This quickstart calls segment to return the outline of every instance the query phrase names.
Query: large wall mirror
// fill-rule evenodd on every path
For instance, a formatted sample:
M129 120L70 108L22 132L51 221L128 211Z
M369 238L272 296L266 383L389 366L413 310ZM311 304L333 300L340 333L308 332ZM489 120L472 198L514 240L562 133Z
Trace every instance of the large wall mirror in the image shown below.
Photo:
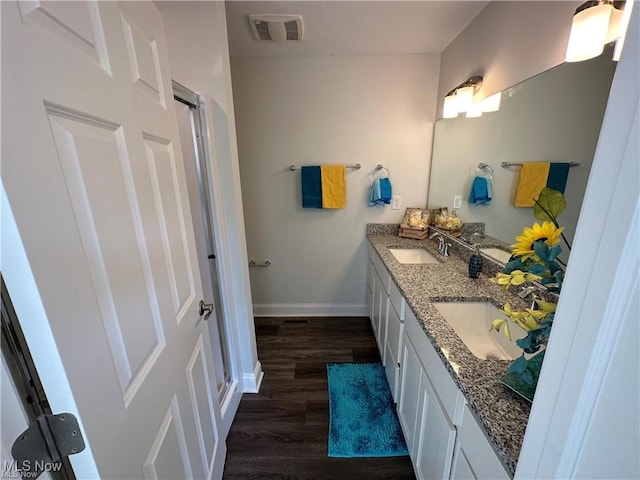
M615 67L610 55L606 52L599 57L585 62L562 64L503 91L500 110L477 118L465 118L462 113L458 118L437 120L435 128L428 203L429 208L453 206L454 195L462 195L462 207L456 211L463 222L485 222L485 233L509 244L513 243L524 227L536 221L531 208L516 208L513 202L519 178L519 166L501 167L501 162L518 163L539 161L554 162L579 162L580 166L570 168L565 193L568 206L558 219L570 242L573 238L607 102ZM467 202L473 180L479 163L486 163L493 170L491 203L487 206L478 206Z

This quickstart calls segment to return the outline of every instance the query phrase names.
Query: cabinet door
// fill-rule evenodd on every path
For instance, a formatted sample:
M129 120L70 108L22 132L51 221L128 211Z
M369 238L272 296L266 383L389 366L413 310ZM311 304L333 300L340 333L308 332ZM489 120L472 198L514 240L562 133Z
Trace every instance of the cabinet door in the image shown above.
M387 357L390 352L398 360L401 352L400 348L401 342L401 337L404 329L403 324L397 312L391 303L390 304L388 309L387 322L387 335L386 333L387 341Z
M385 356L386 359L385 370L392 397L395 403L399 402L398 401L399 369L399 364L395 355L393 351L389 345L389 338L386 343Z
M378 319L376 339L381 359L383 365L386 365L385 346L386 341L387 325L388 316L389 300L387 293L382 289L378 292L379 298L379 314Z
M451 478L458 479L481 479L509 480L510 476L498 458L489 441L468 408L465 406L462 422L459 428Z
M456 431L442 406L428 377L423 373L421 380L421 405L419 417L419 426L416 432L416 454L415 467L418 478L433 479L448 479L451 467L455 443Z
M374 287L375 279L374 281L375 276L373 272L373 264L369 261L367 261L367 280L366 299L367 311L370 319L374 318L373 317L373 297Z
M400 399L398 405L398 414L410 455L415 464L416 457L415 453L414 442L418 416L418 409L420 397L421 386L422 368L414 348L410 341L405 335L403 341L403 349L401 367L401 386Z
M473 480L477 479L474 473L469 461L466 456L464 451L459 445L456 449L454 458L453 463L451 475L451 480Z
M381 286L379 278L373 273L373 281L372 300L373 304L372 307L371 322L374 335L377 339L378 335L380 315L381 308L380 301L380 294Z
M383 365L386 365L385 356L385 352L386 330L389 300L387 292L382 286L382 281L378 275L376 269L374 277L374 310L372 320L372 326Z

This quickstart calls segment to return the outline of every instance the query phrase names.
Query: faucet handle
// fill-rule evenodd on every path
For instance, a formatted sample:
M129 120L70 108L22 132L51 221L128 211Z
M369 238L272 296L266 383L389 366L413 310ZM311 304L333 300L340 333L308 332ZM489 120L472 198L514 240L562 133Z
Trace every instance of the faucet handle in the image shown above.
M473 232L469 237L469 244L473 245L476 243L476 239L480 240L485 238L485 235L479 232Z
M539 288L535 286L529 286L524 288L519 292L517 293L518 297L524 299L535 291Z

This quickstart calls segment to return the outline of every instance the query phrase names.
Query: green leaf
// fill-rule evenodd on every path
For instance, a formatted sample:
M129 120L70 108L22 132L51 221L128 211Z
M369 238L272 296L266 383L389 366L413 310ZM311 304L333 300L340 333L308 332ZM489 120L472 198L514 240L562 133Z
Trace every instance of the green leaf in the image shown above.
M523 355L517 359L508 367L507 371L520 375L521 374L527 369L527 364L526 360Z
M566 207L566 201L563 194L556 190L545 187L541 192L533 208L534 215L538 220L545 221L552 221L557 227L557 217Z

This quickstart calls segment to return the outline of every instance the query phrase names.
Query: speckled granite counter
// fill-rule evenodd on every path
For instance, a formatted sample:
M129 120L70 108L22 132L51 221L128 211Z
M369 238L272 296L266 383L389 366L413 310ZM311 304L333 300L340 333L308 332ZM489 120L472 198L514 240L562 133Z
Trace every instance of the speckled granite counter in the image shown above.
M477 279L470 279L467 274L467 263L455 255L444 257L437 252L437 242L430 240L412 240L399 237L391 227L380 226L368 229L367 238L378 254L413 312L453 378L465 396L471 410L487 434L498 456L513 476L530 411L530 404L501 384L499 380L511 362L494 359L480 360L470 352L432 303L440 301L489 301L500 307L507 302L517 307L526 307L522 300L493 283L483 274ZM440 260L440 264L400 264L387 249L396 247L405 248L424 247Z

